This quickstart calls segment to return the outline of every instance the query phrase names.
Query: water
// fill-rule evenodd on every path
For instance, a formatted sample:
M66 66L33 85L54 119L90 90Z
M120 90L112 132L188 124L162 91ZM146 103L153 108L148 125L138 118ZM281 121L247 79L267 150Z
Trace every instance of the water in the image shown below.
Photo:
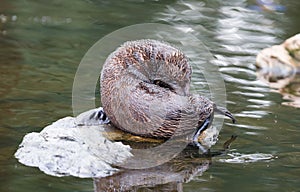
M76 69L87 49L103 36L119 28L136 23L151 22L159 22L173 25L195 35L204 42L215 58L212 62L218 67L224 78L227 92L227 105L239 121L235 126L227 120L219 136L219 142L212 148L216 150L234 133L239 137L233 142L230 154L226 156L218 156L211 159L211 165L202 167L201 171L182 185L183 191L236 191L242 189L246 191L298 191L299 187L300 158L299 129L299 108L287 105L290 101L285 100L281 94L257 79L255 69L255 56L263 48L276 44L300 31L299 16L299 2L290 0L281 3L286 6L286 12L260 11L248 10L255 1L145 1L122 1L118 2L104 1L92 1L64 2L56 1L42 2L17 0L13 2L2 0L0 8L0 104L1 115L0 120L0 163L1 191L94 191L93 180L70 177L59 178L46 175L37 169L21 165L13 156L25 133L41 131L43 127L60 118L71 115L72 85ZM162 185L150 188L154 190L162 190ZM151 174L150 170L142 174ZM252 158L260 160L252 162ZM127 173L134 174L141 175L141 173Z

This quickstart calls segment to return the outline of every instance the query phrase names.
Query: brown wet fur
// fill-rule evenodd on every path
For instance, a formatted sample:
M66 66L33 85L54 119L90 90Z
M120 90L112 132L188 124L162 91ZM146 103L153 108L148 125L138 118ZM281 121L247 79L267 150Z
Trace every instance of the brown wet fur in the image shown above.
M214 103L202 96L189 93L192 70L185 55L177 49L166 43L154 40L138 40L136 41L126 42L108 57L103 67L100 83L101 87L101 99L103 107L112 124L118 128L132 134L145 137L160 138L168 138L174 135L192 134L202 124L204 120L212 116L214 111Z

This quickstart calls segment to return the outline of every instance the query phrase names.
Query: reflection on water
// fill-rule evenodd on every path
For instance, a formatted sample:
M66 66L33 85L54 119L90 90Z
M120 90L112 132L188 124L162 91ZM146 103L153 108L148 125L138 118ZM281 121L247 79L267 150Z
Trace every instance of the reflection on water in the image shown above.
M282 104L294 107L296 107L300 108L300 77L295 77L297 78L292 79L292 81L290 81L289 85L288 85L284 87L279 90L282 95L283 95L283 99L288 100L282 103Z
M261 49L276 44L300 31L299 18L299 2L290 0L279 3L287 8L285 12L263 12L247 9L256 2L242 0L218 1L122 1L118 2L104 1L65 1L40 3L36 1L1 1L0 14L7 16L6 23L0 22L0 81L0 111L0 140L1 191L30 191L34 190L47 191L93 191L92 181L80 180L73 178L56 178L47 176L34 169L22 166L12 157L18 145L26 133L40 130L48 124L71 114L71 92L73 79L77 66L87 49L97 40L111 31L130 24L145 22L161 22L172 25L196 36L203 41L214 56L213 62L221 71L225 80L227 95L227 107L234 113L239 123L235 126L226 123L221 131L218 143L213 148L217 148L234 133L239 136L233 147L237 154L270 154L275 157L272 161L236 164L224 163L212 159L210 168L201 176L195 174L188 183L182 184L184 191L206 190L215 191L236 191L242 189L246 191L297 191L299 187L299 149L299 109L280 104L284 102L281 95L275 92L255 76L255 56ZM293 83L282 92L299 89ZM206 87L203 83L196 80L195 85ZM148 174L140 172L127 175ZM127 176L120 174L120 180ZM114 181L114 178L103 178L109 180ZM199 166L206 164L202 160ZM158 186L153 189L160 190ZM16 20L11 19L16 15ZM200 91L206 93L210 91Z
M168 162L156 167L146 169L130 170L125 170L112 176L96 179L94 181L95 191L99 192L104 191L183 191L183 183L189 182L196 175L201 176L209 167L211 162L211 158L205 158L200 155L198 150L194 148L188 148L183 151L175 158Z
M281 103L284 105L300 108L300 76L298 75L292 75L292 76L284 78L274 82L270 82L262 76L260 76L261 80L266 82L271 88L274 88L274 92L278 92L281 94L282 94L284 101Z

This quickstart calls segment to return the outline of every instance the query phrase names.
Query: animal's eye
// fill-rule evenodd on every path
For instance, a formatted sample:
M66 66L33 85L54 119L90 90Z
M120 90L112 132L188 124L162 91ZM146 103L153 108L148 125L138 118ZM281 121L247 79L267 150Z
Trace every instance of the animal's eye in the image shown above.
M172 91L174 91L174 88L172 86L167 83L160 80L155 80L154 79L153 84L160 86L158 87L166 88Z

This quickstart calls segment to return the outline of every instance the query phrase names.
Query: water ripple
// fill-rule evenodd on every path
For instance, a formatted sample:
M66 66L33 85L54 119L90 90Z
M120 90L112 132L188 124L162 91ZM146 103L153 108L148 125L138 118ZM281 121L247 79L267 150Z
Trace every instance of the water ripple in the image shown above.
M263 162L268 162L274 159L275 158L277 158L270 154L260 153L247 154L243 154L236 152L235 153L231 153L227 155L231 158L225 159L220 159L217 161L224 163L231 163L242 164L246 163Z
M235 116L237 117L241 117L256 118L261 118L269 114L269 112L262 110L253 110L249 111L241 111L241 112L236 114Z
M236 125L238 124L234 124L231 126L238 127L243 129L256 130L266 130L267 128L266 127L256 126L248 125L244 124L240 124Z

